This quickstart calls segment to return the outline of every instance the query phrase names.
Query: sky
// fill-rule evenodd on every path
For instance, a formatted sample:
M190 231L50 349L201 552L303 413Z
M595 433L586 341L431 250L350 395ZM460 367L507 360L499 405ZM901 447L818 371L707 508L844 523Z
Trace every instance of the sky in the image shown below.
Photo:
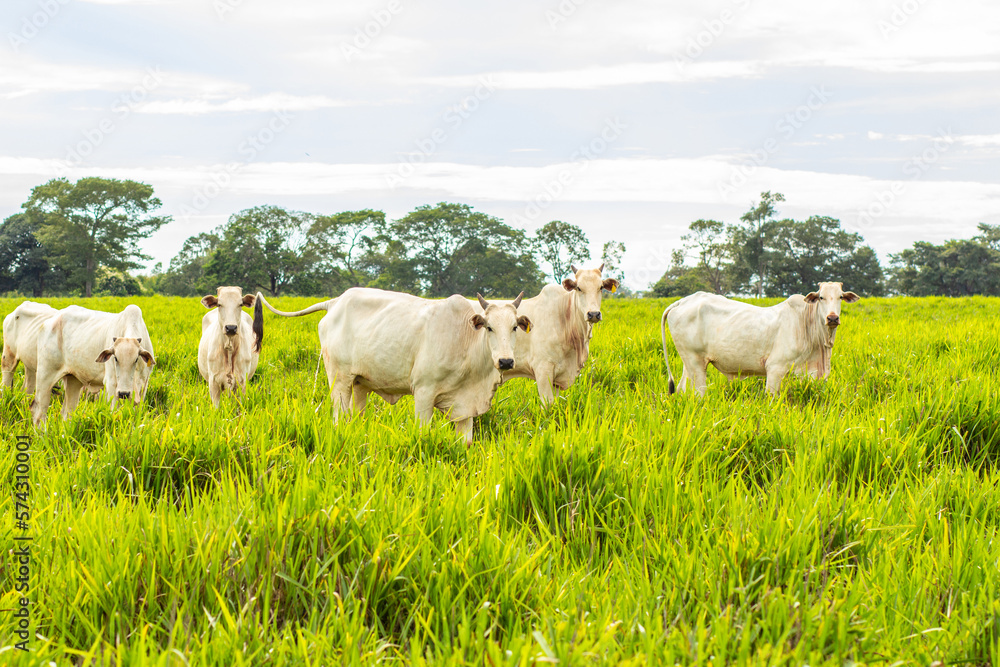
M266 204L323 214L374 207L394 219L421 205L460 201L531 232L552 219L574 223L587 234L596 266L604 241L624 241L626 283L638 290L660 278L689 223L703 217L734 223L767 189L785 194L779 217L834 216L886 257L918 241L970 237L980 222L1000 224L1000 3L983 0L847 0L807 3L784 0L510 0L503 2L368 0L4 0L0 11L0 217L18 212L34 187L52 178L111 177L151 183L173 221L141 245L154 261L168 264L188 236L217 227L240 209Z

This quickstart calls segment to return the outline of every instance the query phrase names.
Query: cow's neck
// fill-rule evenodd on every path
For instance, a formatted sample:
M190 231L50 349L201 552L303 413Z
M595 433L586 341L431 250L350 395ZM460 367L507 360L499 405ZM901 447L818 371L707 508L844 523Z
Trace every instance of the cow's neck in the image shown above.
M578 370L584 366L589 353L590 326L585 315L581 313L577 306L578 294L576 290L566 292L568 296L565 310L566 322L566 341L569 347L575 351Z
M811 343L812 351L810 357L814 360L810 365L814 364L819 377L826 377L830 371L832 351L836 333L836 328L830 327L818 319L818 303L812 303L807 309L806 316L807 340Z

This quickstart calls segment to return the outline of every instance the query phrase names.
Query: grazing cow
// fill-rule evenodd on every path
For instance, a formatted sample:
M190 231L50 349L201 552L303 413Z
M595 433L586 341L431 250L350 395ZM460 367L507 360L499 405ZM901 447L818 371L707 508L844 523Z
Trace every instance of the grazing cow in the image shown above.
M661 319L661 335L671 394L675 389L667 352L665 327L667 323L683 365L680 390L685 391L689 382L703 396L707 387L707 365L712 364L729 379L744 375L765 376L767 391L774 395L778 393L782 379L790 371L825 378L829 375L833 343L840 320L842 302L853 303L861 297L852 292L844 292L840 282L825 282L819 284L819 290L805 295L793 295L780 304L765 308L731 300L718 295L699 292L676 301L666 308Z
M202 335L199 346L198 357L199 371L208 384L210 397L214 406L218 407L223 390L239 391L245 395L246 384L256 371L263 338L263 318L261 306L253 294L244 295L240 287L219 287L216 295L209 295L202 298L201 303L210 310L202 319ZM243 312L242 307L254 307L254 318Z
M24 364L24 379L23 386L26 393L31 394L35 392L37 361L36 351L39 331L43 322L59 311L49 305L29 301L25 301L3 319L3 349L0 364L2 371L2 382L0 389L13 387L13 375L19 363Z
M51 399L51 388L62 379L65 385L65 396L62 409L62 418L67 419L76 406L84 388L97 392L103 386L114 409L119 399L132 399L137 405L143 400L155 360L149 334L138 306L128 305L120 314L93 311L77 306L70 306L53 314L42 323L38 333L37 350L36 394L31 406L33 421L37 425L44 421Z
M503 373L516 371L519 363L517 330L529 331L532 322L517 311L521 297L506 305L491 304L478 297L483 313L479 315L467 300L457 295L441 300L428 300L405 294L366 288L353 288L336 298L293 313L278 311L257 294L271 312L290 318L322 310L327 312L319 323L321 351L331 389L334 419L350 409L363 413L369 393L375 392L393 405L402 395L414 395L416 416L423 425L431 420L435 407L442 411L471 445L474 418L487 412Z
M601 307L603 291L615 292L620 283L612 278L602 278L603 263L598 269L578 269L571 266L575 278L566 278L561 285L546 285L536 297L523 300L517 311L527 316L532 323L532 331L525 337L524 346L519 352L518 368L504 375L504 380L521 377L535 380L543 405L551 405L561 390L566 390L573 384L589 355L589 342L592 336L592 326L602 320Z

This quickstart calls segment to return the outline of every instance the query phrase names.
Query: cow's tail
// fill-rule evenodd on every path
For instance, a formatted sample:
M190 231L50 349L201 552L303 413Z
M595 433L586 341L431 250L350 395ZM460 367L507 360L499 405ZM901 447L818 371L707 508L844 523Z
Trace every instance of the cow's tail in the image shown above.
M260 294L258 293L254 308L253 326L252 327L255 337L255 352L260 353L262 347L262 343L264 335L263 324L263 318L262 299Z
M665 308L661 318L661 336L662 346L665 362L667 368L669 380L669 393L672 394L676 392L676 387L674 379L672 375L670 364L667 351L666 332L667 328L666 325L669 312L677 302Z
M320 302L301 310L293 312L286 312L278 310L269 304L259 291L256 295L257 303L260 304L261 302L274 314L285 317L297 317L321 311L328 311L337 299L335 298Z

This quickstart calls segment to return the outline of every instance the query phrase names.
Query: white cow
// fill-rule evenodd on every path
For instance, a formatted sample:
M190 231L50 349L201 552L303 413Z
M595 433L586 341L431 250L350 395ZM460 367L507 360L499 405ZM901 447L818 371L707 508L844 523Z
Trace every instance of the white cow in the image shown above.
M263 337L263 316L260 304L253 295L243 295L241 287L219 287L216 295L209 295L202 298L201 303L211 311L203 317L198 356L199 371L208 384L210 397L214 406L218 408L223 390L239 391L245 395L247 381L253 376L257 368ZM255 307L253 319L241 309Z
M519 349L518 369L504 375L504 382L517 377L535 379L543 405L551 405L561 390L567 390L574 382L588 357L593 325L602 320L601 308L603 291L614 292L620 284L614 278L602 278L603 263L598 269L578 269L571 266L575 278L566 278L561 285L546 285L536 297L523 300L517 310L532 321L531 331L524 338L523 348Z
M861 297L852 292L844 292L840 282L825 282L819 284L819 290L805 295L793 295L780 304L765 308L731 300L718 295L701 292L680 299L666 308L661 319L661 334L664 355L670 379L669 389L672 394L676 388L667 356L666 329L668 324L676 348L683 363L680 390L685 391L689 382L703 396L707 387L707 365L712 364L729 379L741 376L766 376L766 390L773 395L778 393L782 379L790 371L825 378L829 375L834 338L839 325L842 302L853 303Z
M26 393L31 394L35 392L37 361L37 346L38 334L43 322L59 311L49 305L29 301L25 301L3 319L3 349L0 364L2 371L2 382L0 389L13 387L13 375L19 363L24 364L24 377L23 386Z
M33 421L37 425L44 421L51 399L51 388L62 379L65 385L65 396L62 409L62 418L67 419L76 406L83 390L99 391L102 385L114 409L119 399L131 399L138 405L143 399L148 387L148 381L155 359L149 334L138 306L129 305L120 313L109 313L89 310L78 306L70 306L57 312L43 322L38 333L37 350L36 394L31 406Z
M375 392L393 405L402 395L414 395L415 413L422 424L430 422L435 408L441 410L471 445L474 418L487 412L503 373L517 370L520 344L518 330L530 330L531 320L517 312L521 297L506 305L489 304L479 296L483 314L478 314L467 300L456 295L443 300L431 300L400 293L367 288L353 288L336 298L293 313L277 311L259 293L257 297L274 313L290 318L322 310L327 312L319 323L321 351L330 385L334 419L350 409L362 413L369 394Z

